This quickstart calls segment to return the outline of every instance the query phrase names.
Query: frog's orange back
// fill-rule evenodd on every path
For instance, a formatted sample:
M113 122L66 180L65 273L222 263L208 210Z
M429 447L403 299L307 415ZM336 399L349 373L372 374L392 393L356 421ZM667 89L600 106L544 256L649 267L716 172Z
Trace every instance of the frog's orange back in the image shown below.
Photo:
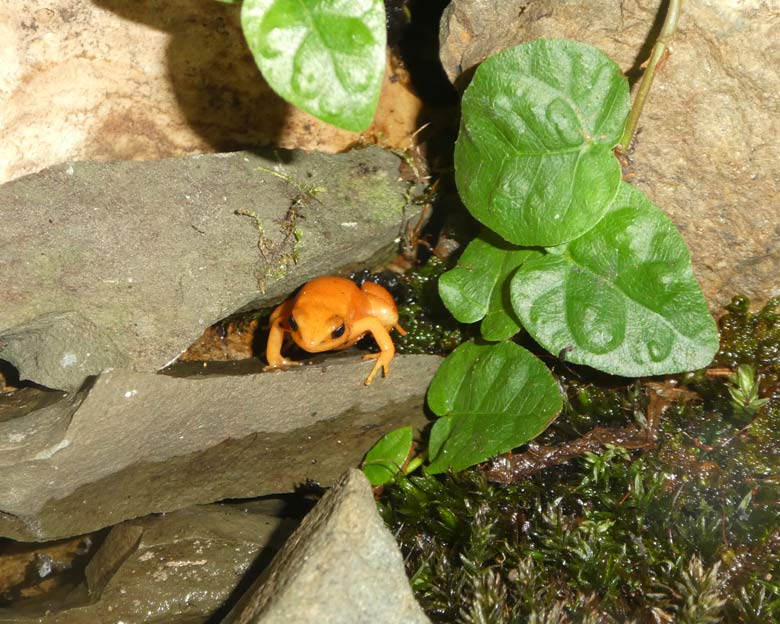
M363 284L362 289L367 296L370 309L369 314L379 319L383 326L387 328L398 327L398 314L395 302L391 294L384 287L372 282L368 281Z

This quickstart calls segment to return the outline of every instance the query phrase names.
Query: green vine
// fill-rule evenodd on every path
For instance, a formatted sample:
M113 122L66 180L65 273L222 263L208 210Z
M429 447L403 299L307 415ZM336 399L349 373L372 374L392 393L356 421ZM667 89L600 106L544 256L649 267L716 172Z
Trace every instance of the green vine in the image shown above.
M639 119L654 79L656 70L668 55L668 44L676 31L681 7L682 0L670 0L664 24L651 53L649 60L627 120L626 126L620 141L619 149L624 153L628 151L634 136Z

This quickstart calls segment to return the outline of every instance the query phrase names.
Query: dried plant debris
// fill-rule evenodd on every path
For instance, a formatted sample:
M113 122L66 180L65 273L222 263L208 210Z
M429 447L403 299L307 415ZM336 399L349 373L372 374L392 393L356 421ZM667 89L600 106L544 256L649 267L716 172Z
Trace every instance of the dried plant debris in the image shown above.
M780 320L776 300L754 313L744 298L736 298L720 321L722 344L712 368L659 381L612 386L576 378L562 380L568 399L563 416L533 445L517 451L529 462L544 449L562 449L559 461L549 461L502 484L490 479L496 463L454 475L408 477L385 489L380 505L387 521L399 538L416 595L433 621L470 624L519 622L550 623L740 622L751 623L780 621ZM634 445L622 446L609 432L633 433ZM739 400L752 396L757 403L747 413ZM752 383L755 387L735 396L734 387ZM738 375L739 366L750 366L751 375Z

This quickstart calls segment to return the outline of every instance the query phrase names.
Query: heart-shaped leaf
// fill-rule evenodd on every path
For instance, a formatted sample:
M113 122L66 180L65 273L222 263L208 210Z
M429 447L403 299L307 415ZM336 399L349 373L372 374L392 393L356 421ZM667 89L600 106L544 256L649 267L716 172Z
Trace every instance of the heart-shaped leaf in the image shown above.
M394 430L385 435L366 455L363 464L363 471L372 485L377 486L391 482L401 470L408 457L411 450L413 437L412 427L408 426Z
M680 372L707 366L717 351L719 343L718 333L698 283L692 273L689 250L671 220L640 191L623 182L620 190L609 211L596 227L567 245L552 249L548 255L526 262L514 276L511 286L512 303L524 326L543 347L555 354L566 348L568 360L614 374L632 377Z
M559 389L552 375L542 362L526 350L511 341L491 345L461 344L440 366L428 390L428 403L432 411L440 417L432 428L429 444L430 466L426 469L430 473L438 473L451 469L459 471L516 447L539 435L552 421L561 409L562 401Z
M370 125L377 105L383 74L386 38L384 4L381 0L355 0L348 2L340 0L244 0L241 13L242 28L255 61L269 84L278 94L300 108L329 123L352 131L362 131Z
M530 257L541 255L538 251L525 249L508 243L492 232L486 230L471 242L461 256L457 266L440 277L438 287L440 296L448 309L459 322L472 323L482 320L481 333L486 340L497 341L508 339L520 331L520 323L511 305L509 288L511 276L523 262Z
M507 49L483 62L463 95L461 127L455 150L456 183L461 197L473 216L512 243L528 246L554 246L576 238L595 225L605 213L619 186L622 171L611 150L619 141L630 108L628 84L615 63L600 51L584 44L565 40L541 39Z

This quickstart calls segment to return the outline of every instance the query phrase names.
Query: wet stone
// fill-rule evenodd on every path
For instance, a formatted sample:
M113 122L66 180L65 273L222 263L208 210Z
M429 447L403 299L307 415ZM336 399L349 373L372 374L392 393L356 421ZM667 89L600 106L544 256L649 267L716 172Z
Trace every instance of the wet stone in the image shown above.
M237 504L198 506L163 515L129 521L113 527L87 566L82 582L67 595L46 601L28 601L0 611L0 622L68 624L103 622L165 622L169 624L206 622L219 614L245 576L257 574L271 559L298 523L298 518L286 516L281 501L265 500Z
M363 384L370 362L362 362L357 350L349 350L318 364L273 373L177 378L164 375L116 370L99 375L89 386L43 409L0 424L0 535L23 541L44 541L91 532L131 518L231 498L246 498L293 491L300 484L311 480L327 487L347 468L358 465L366 451L387 431L410 424L419 429L429 423L424 411L425 391L442 358L423 355L398 356L392 361L390 377L375 379L371 387Z

